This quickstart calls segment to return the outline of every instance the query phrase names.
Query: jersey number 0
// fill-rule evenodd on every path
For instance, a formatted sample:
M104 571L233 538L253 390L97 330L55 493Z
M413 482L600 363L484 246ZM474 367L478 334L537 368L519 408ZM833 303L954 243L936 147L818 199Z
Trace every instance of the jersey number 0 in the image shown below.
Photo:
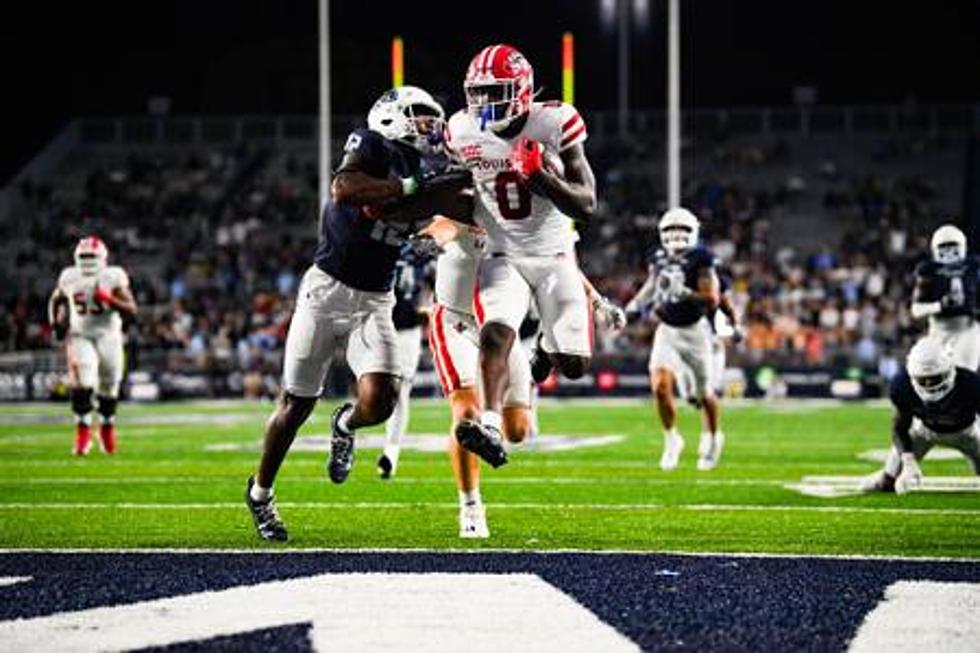
M508 170L497 173L494 182L495 195L500 213L503 218L509 220L519 220L527 218L531 214L532 202L531 195L526 183L516 171Z

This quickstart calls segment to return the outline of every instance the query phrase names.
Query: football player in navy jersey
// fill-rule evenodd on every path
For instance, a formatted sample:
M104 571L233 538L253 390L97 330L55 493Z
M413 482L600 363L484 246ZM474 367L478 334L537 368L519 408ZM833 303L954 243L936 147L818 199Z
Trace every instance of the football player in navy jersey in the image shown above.
M937 228L931 239L932 259L919 264L915 271L916 281L911 312L914 318L928 317L929 323L928 333L952 346L955 364L976 371L980 365L980 326L977 322L977 313L980 267L975 257L968 256L966 237L960 229L950 224Z
M980 474L980 377L975 371L955 366L952 348L937 337L927 336L915 344L909 353L906 367L891 381L890 398L895 410L893 421L892 446L883 469L863 479L861 486L864 491L892 491L902 495L922 484L922 474L919 463L933 446L940 445L955 448L964 454L972 464L975 473Z
M333 414L329 477L337 484L346 480L354 461L354 431L387 420L398 398L402 370L397 356L397 338L392 319L394 300L392 287L395 265L405 240L435 213L454 214L455 209L442 209L434 198L454 197L453 192L472 185L470 174L446 169L438 150L444 119L443 108L425 91L415 87L402 87L386 92L368 112L368 129L357 129L349 135L341 165L333 177L330 200L324 208L314 262L302 278L285 348L282 396L266 426L263 452L256 474L249 479L245 498L261 539L285 541L288 533L274 503L273 482L293 439L314 408L336 343L347 337L347 361L357 379L356 403L345 402Z
M635 315L652 303L659 324L655 332L649 367L652 387L664 431L664 448L660 463L662 469L671 470L677 467L684 441L676 426L675 386L684 366L689 367L694 379L694 392L701 405L704 415L704 426L699 447L698 470L711 470L718 464L724 440L719 424L719 406L712 386L710 337L703 321L704 316L718 307L720 294L715 257L706 249L698 245L700 222L688 209L678 207L669 210L661 217L658 227L662 249L657 250L649 260L649 278L627 306L627 313Z
M434 247L430 252L406 244L396 265L394 286L395 304L393 311L393 323L397 334L399 362L402 372L399 396L391 416L386 423L385 446L377 462L378 475L386 481L395 475L400 455L401 442L409 423L411 393L421 354L422 327L428 320L428 306L431 302L434 274L432 254L438 253Z

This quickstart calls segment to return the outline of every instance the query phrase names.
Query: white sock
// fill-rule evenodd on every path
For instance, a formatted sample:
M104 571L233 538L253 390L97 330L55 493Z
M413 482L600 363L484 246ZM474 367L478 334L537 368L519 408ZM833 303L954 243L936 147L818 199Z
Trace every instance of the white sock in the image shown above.
M253 501L260 502L267 502L273 495L273 488L264 488L255 483L254 483L250 490L250 496Z
M481 425L488 427L493 427L499 431L502 430L502 418L501 414L495 411L487 410L482 413L481 420Z
M674 439L672 438L680 437L680 434L676 427L674 427L664 431L664 436L665 440Z
M353 433L353 429L350 428L348 424L350 416L354 413L354 407L352 406L346 410L343 411L337 421L338 426L342 432L349 435L349 434Z
M482 504L481 494L479 488L475 488L469 491L460 490L458 491L460 507L473 506L478 506Z
M410 398L412 387L412 383L403 381L400 391L399 398L395 406L392 414L386 423L386 443L385 452L388 452L389 447L394 449L396 458L402 438L407 430L410 413Z

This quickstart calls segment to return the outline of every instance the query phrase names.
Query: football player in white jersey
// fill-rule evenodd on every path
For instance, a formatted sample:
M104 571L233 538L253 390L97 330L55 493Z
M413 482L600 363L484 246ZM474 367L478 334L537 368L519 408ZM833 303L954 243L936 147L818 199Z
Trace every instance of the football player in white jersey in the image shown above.
M596 207L595 178L584 152L586 125L574 107L560 102L534 103L533 68L521 53L509 45L493 45L480 51L469 65L464 84L468 108L452 116L446 128L446 148L472 172L476 193L474 218L487 232L487 252L480 268L474 309L480 326L480 371L484 410L479 421L464 419L455 430L458 442L496 467L507 462L501 436L503 399L507 385L507 361L521 323L533 298L540 312L544 350L561 373L570 378L580 378L588 368L592 351L592 315L579 273L569 221L588 222Z
M108 251L104 243L94 235L80 240L74 250L75 265L63 268L49 300L49 320L59 338L65 338L72 409L76 418L76 433L73 451L74 455L86 455L92 444L92 428L93 394L97 394L98 410L100 415L99 438L103 451L111 455L116 449L115 418L119 389L124 370L122 316L129 318L135 317L137 309L126 272L120 267L107 265Z
M444 247L444 252L437 260L435 291L435 305L430 315L429 344L443 390L451 405L454 429L464 420L476 421L481 413L478 392L479 328L473 306L478 271L484 245L484 236L473 228L442 218L438 218L425 231ZM480 490L480 469L478 456L459 445L454 438L450 438L450 458L459 496L459 536L465 538L485 538L490 536ZM511 348L508 357L508 385L503 399L502 432L509 442L517 444L525 441L530 435L534 422L531 407L532 383L527 355L519 345Z

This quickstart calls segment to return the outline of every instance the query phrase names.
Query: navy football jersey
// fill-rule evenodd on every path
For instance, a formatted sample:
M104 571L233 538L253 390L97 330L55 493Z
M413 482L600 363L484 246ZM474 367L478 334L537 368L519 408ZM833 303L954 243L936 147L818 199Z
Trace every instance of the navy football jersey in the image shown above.
M367 207L339 204L331 200L323 210L319 240L315 255L315 265L346 285L359 290L378 292L391 290L395 266L405 239L422 225L414 223L397 224L367 217L366 212ZM376 178L401 178L444 166L444 157L422 158L419 152L408 145L386 139L370 129L358 129L349 134L344 153L356 157L358 170ZM345 171L342 166L337 173Z
M426 287L431 287L433 281L432 260L418 256L410 247L405 246L400 257L396 263L394 277L394 292L396 301L393 311L393 320L396 330L403 330L420 326L425 322L425 318L419 311Z
M653 300L655 312L662 321L672 326L690 326L705 316L705 308L703 303L685 295L685 289L696 293L699 276L706 270L714 269L717 264L716 258L706 249L699 246L673 257L661 249L657 250L650 259L651 273L656 275Z
M980 411L980 375L973 371L957 367L954 389L938 402L923 402L915 392L907 372L904 368L892 381L890 391L890 399L899 412L917 417L930 429L938 433L950 433L960 431L972 425Z
M926 303L942 301L944 305L937 317L944 318L976 315L977 307L978 279L980 268L975 258L971 257L961 262L950 264L939 263L932 260L921 262L916 269L916 286L915 301Z

